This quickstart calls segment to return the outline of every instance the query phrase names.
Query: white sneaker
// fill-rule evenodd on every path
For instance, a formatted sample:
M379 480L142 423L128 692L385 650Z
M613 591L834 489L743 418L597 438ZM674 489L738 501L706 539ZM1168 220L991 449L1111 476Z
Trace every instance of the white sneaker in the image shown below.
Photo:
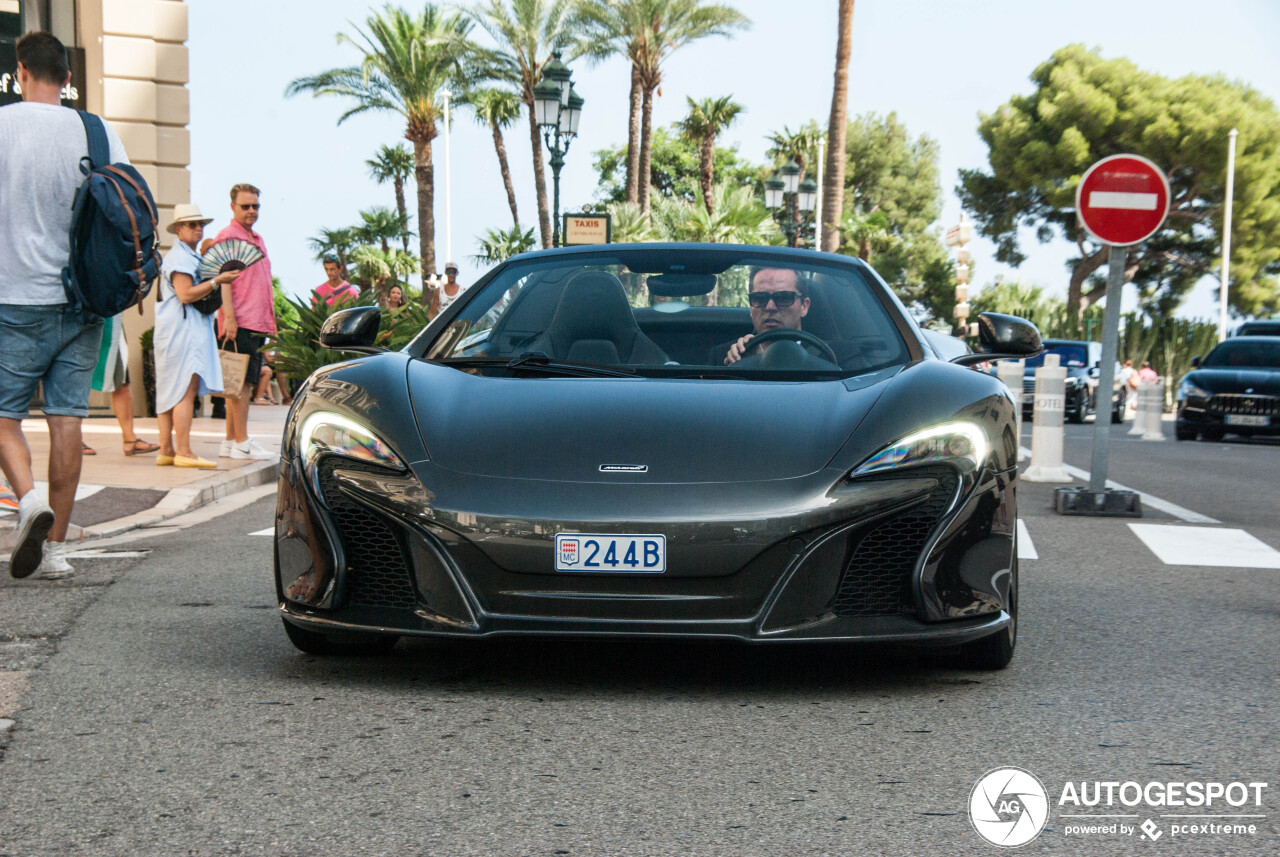
M269 460L278 457L275 453L261 446L252 438L243 443L232 444L230 458L240 460L250 459L257 460Z
M234 445L234 441L229 439L224 439L221 443L219 454L219 458L231 458Z
M18 535L11 553L10 562L10 572L13 578L24 578L29 576L42 564L45 540L54 523L54 513L45 501L32 490L20 500L19 509Z
M33 577L40 579L51 580L65 579L71 577L74 573L74 569L66 559L66 543L47 541L44 545L43 558Z

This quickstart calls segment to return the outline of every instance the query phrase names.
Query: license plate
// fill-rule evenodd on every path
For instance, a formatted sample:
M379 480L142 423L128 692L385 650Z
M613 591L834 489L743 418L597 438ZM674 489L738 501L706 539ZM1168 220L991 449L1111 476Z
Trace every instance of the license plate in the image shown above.
M555 570L569 572L620 573L660 573L665 571L665 535L620 535L577 533L560 533L555 538Z
M1230 425L1252 427L1266 427L1270 425L1269 417L1257 415L1247 415L1229 414L1225 416L1225 424Z

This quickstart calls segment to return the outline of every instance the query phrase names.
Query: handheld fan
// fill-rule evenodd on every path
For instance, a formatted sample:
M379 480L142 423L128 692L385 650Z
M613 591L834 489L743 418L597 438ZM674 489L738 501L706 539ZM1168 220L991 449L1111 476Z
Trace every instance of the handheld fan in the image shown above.
M240 239L228 239L212 246L201 258L197 282L202 282L213 278L222 272L244 268L264 258L263 253L250 243Z

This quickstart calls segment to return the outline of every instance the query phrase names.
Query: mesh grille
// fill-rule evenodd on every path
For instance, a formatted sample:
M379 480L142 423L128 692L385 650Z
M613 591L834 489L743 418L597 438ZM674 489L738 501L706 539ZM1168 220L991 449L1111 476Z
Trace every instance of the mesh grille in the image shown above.
M940 483L924 502L898 515L877 523L858 540L857 534L852 538L858 543L843 576L833 609L837 616L881 616L914 612L911 582L912 572L929 536L950 504L959 478L950 467L928 473L938 477Z
M339 467L345 470L379 473L383 471L347 461L330 458L320 463L320 484L326 505L332 510L335 524L342 540L347 566L347 599L349 604L412 610L416 607L415 589L409 575L407 559L400 541L386 519L342 492L334 472Z
M1210 412L1219 414L1275 416L1280 414L1280 398L1269 396L1263 396L1248 394L1219 394L1212 397L1209 404Z

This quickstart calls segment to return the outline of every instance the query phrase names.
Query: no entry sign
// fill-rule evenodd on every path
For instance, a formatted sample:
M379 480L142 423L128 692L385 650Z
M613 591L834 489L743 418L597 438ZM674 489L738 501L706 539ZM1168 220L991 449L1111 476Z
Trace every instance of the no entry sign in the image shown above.
M1170 188L1166 177L1159 167L1141 156L1124 154L1107 157L1097 162L1086 171L1077 189L1076 206L1078 214L1085 228L1100 241L1113 246L1126 246L1144 241L1157 231L1168 215Z

